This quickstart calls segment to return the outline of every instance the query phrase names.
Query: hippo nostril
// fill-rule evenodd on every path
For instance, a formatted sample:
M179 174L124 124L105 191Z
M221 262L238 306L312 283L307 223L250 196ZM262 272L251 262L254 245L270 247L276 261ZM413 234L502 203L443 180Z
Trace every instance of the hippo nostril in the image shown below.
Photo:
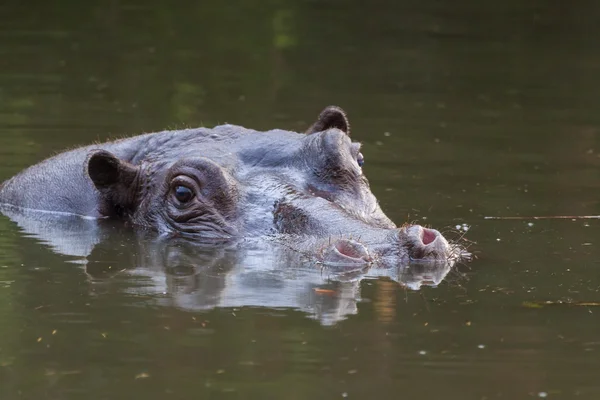
M434 242L437 237L436 233L432 230L431 229L423 228L422 234L422 238L421 238L424 245L428 245L433 242Z
M322 262L327 265L364 265L372 262L371 256L365 246L360 243L353 240L344 239L340 239L324 250Z
M334 244L335 249L341 254L353 258L359 258L368 257L368 253L366 249L359 243L353 241L345 240L341 240Z
M414 261L419 260L427 261L428 260L446 260L450 255L450 246L446 239L437 230L425 228L419 225L411 225L400 230L400 235L405 234L405 237L409 244L408 248L410 259ZM402 241L402 236L399 237Z

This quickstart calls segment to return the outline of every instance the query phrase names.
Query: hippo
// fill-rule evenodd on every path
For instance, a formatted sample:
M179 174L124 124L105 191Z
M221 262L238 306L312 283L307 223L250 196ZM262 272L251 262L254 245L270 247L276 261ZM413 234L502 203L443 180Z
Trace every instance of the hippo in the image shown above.
M213 127L155 132L66 151L30 167L0 185L0 211L8 209L29 215L50 214L94 220L101 225L103 220L122 221L132 229L153 232L160 237L171 237L205 244L239 241L268 240L303 254L320 263L333 266L396 265L411 262L445 262L462 257L465 253L456 245L451 245L437 230L409 224L398 227L382 211L363 172L364 159L360 144L350 139L350 123L343 109L331 105L322 111L315 122L303 133L275 129L263 132L229 124Z

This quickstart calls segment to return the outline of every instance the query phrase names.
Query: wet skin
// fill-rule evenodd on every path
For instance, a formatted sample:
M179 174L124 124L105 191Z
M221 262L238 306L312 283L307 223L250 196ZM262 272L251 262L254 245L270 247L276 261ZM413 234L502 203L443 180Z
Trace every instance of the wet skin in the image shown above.
M0 201L5 207L18 208L32 214L47 212L71 214L97 219L120 219L139 229L153 230L164 236L176 236L203 242L261 238L275 241L329 265L358 266L374 263L396 265L410 260L443 261L458 257L457 251L438 231L415 225L398 228L382 211L362 171L364 161L359 144L350 140L350 126L346 115L340 108L331 106L325 109L314 124L304 133L275 130L260 132L233 125L153 133L107 143L88 146L62 153L29 168L1 185Z

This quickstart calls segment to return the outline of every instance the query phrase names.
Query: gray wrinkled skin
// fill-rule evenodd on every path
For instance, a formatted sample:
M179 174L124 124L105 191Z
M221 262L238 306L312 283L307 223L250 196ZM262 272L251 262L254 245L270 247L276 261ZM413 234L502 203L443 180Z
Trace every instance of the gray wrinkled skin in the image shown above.
M31 167L4 183L0 188L0 204L30 213L61 213L96 219L121 219L139 229L155 230L159 235L192 238L198 241L229 241L242 238L267 238L330 265L351 266L375 263L394 265L412 260L431 261L446 261L459 255L439 232L416 225L399 228L381 211L360 165L360 144L350 141L348 120L342 110L336 107L327 107L305 134L280 130L260 132L233 125L152 133L108 143L88 146L65 152Z

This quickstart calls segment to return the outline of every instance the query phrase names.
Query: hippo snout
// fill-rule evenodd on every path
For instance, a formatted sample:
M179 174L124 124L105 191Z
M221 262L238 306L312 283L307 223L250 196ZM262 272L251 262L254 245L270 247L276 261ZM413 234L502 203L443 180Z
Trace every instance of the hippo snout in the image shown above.
M322 264L330 266L357 267L361 268L374 263L384 265L397 265L406 262L446 262L455 258L453 248L439 231L417 225L410 225L392 231L378 240L370 242L348 238L341 238L331 239L322 246L317 257Z

